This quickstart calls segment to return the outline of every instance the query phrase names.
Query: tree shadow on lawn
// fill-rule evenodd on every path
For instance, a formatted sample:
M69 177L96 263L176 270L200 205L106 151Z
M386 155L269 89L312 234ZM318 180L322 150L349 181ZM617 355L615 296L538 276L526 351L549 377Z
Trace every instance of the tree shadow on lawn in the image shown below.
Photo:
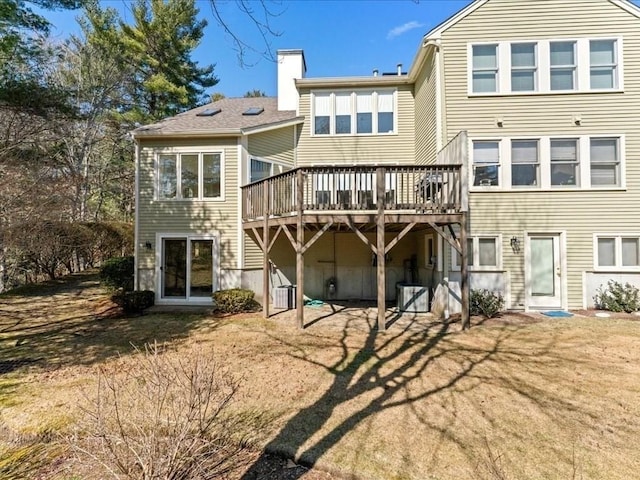
M157 313L131 317L124 317L105 291L101 289L96 275L74 275L68 283L58 282L47 287L44 294L36 295L34 286L28 289L28 298L13 294L2 298L3 304L0 308L0 374L10 372L26 366L37 366L48 370L70 365L89 365L114 356L131 353L134 349L133 345L139 346L156 341L160 343L188 337L191 332L203 324L210 317L201 313ZM209 322L209 328L215 328L215 323Z
M452 333L448 323L434 323L420 329L413 327L382 334L371 328L363 344L354 348L349 332L350 319L342 333L339 344L340 356L332 363L320 362L298 344L276 339L290 346L294 358L311 364L330 374L332 379L329 388L309 406L298 411L266 446L264 454L275 453L294 459L304 466L313 467L334 447L366 420L394 408L406 406L417 421L438 436L440 442L453 442L471 464L478 463L478 455L488 454L469 448L469 438L457 434L453 426L466 411L481 419L484 426L473 433L479 439L495 426L496 419L483 419L484 400L469 392L492 382L498 389L506 387L546 415L566 422L566 415L576 411L575 403L554 394L553 385L556 380L553 365L569 362L575 368L580 368L580 358L565 358L556 344L554 335L549 333L544 342L529 346L517 340L525 325L490 327L491 333L474 340L474 332ZM457 396L457 400L445 405L441 418L433 419L434 404L429 401L442 402L443 395ZM243 474L242 480L258 479L263 456ZM362 472L346 471L325 463L322 468L335 469L338 474L358 477ZM599 414L596 408L588 409L582 413L597 419ZM287 480L297 479L304 475L304 471L288 473ZM385 442L368 433L364 442ZM398 432L409 443L415 432ZM457 412L459 401L471 403L464 405L464 412ZM529 385L528 375L536 376L536 386ZM350 445L351 451L358 451L360 446ZM345 408L354 408L348 415L343 412ZM434 445L432 450L434 456L440 447ZM330 418L340 409L342 413ZM397 472L399 478L406 478Z

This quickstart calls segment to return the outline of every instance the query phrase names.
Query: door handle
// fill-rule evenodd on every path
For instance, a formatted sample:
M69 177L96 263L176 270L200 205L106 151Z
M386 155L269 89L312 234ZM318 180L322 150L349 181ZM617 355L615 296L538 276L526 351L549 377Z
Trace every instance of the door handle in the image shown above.
M561 270L562 269L558 268L556 270L556 275L559 277L561 277Z

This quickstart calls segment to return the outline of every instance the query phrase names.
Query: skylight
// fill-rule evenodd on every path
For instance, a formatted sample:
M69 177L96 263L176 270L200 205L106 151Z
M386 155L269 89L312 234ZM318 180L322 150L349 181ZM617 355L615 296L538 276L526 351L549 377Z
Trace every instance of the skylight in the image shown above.
M262 107L251 107L244 112L243 111L243 115L249 116L253 115L257 115L261 114L264 110L264 108Z
M196 114L196 116L202 116L204 117L209 116L213 116L221 112L221 108L208 108Z

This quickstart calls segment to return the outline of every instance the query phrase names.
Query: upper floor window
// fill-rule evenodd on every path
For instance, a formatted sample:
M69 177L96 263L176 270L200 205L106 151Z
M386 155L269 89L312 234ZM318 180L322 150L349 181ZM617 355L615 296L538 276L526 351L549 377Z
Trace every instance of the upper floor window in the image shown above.
M537 58L536 51L536 43L515 43L511 45L511 87L512 91L536 91L536 86Z
M593 89L610 89L617 88L617 69L616 44L616 40L590 40L590 87Z
M578 38L570 39L527 41L503 41L490 44L469 44L468 49L468 94L516 94L533 93L537 94L569 92L573 91L584 92L623 89L622 62L622 38Z
M474 187L533 189L602 188L619 188L625 186L624 171L624 136L610 136L546 137L520 139L473 139L471 145L473 170L473 178L470 184Z
M618 138L590 138L590 160L591 184L595 186L620 186L620 171L619 142Z
M563 41L561 42L550 42L550 90L571 90L575 89L576 83L576 41Z
M355 135L390 134L395 133L396 92L389 90L373 91L354 91L320 92L312 93L313 123L312 130L315 135Z
M498 92L498 46L494 44L492 45L474 45L472 48L472 65L473 93Z
M222 163L220 153L186 153L182 154L163 154L158 157L158 199L219 199L222 195L221 179Z

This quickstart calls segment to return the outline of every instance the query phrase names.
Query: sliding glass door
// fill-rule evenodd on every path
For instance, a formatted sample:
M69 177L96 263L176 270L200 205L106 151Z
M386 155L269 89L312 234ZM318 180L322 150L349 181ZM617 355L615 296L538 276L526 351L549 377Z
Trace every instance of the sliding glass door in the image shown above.
M214 238L201 238L187 236L183 237L164 237L160 242L162 246L160 274L161 280L161 298L167 300L178 300L202 302L210 300L215 284L215 273L216 247Z

